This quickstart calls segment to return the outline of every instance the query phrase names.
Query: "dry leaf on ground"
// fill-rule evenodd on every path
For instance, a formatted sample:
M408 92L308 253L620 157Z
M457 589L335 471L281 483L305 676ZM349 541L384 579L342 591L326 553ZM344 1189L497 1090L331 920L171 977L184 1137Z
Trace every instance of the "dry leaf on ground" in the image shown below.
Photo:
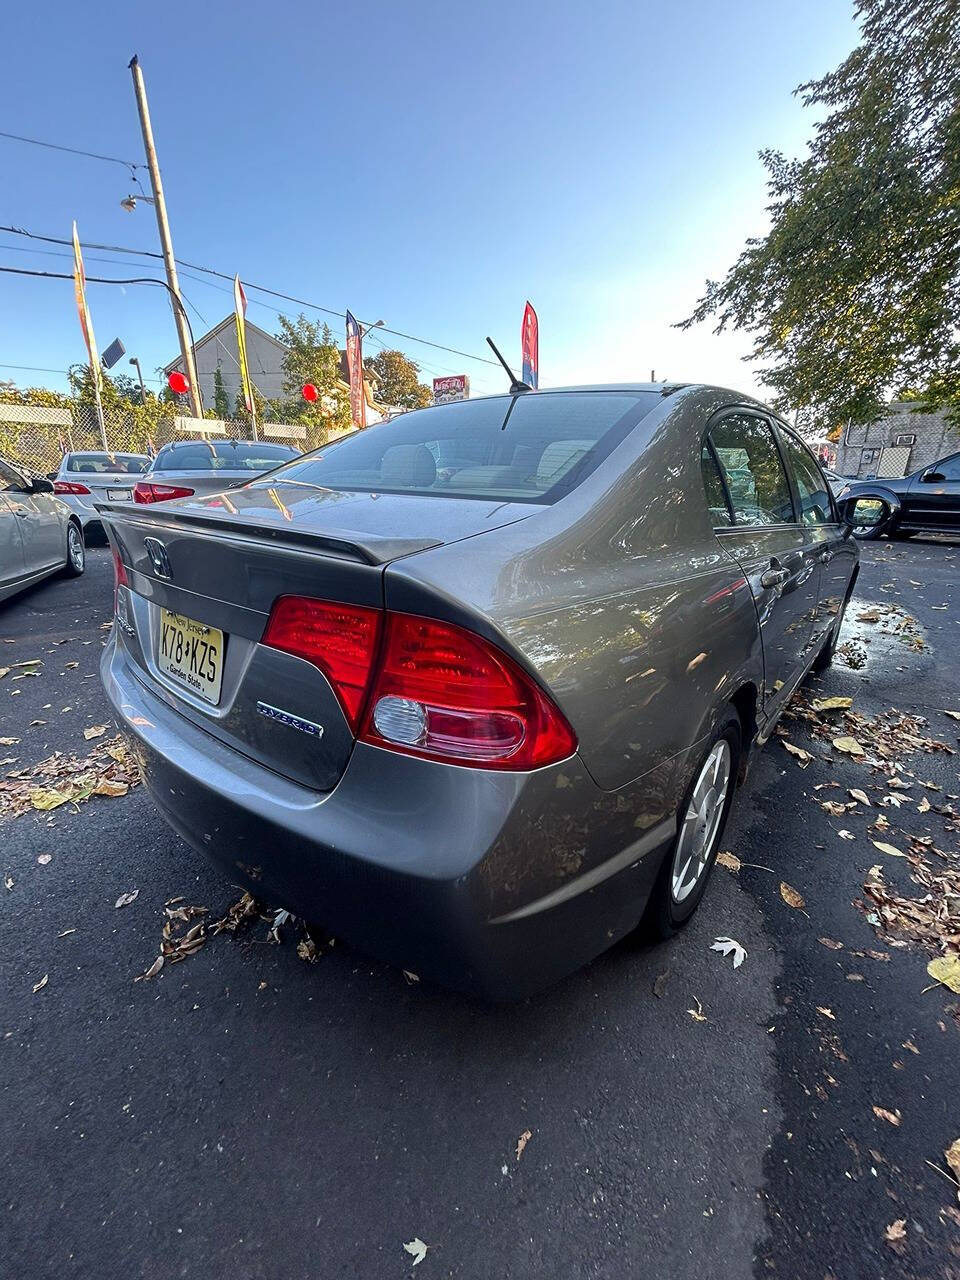
M835 1021L836 1019L834 1013L828 1007L816 1006L817 1012L831 1020Z
M811 753L784 739L783 744L784 748L792 755L796 757L801 768L805 768L814 757Z
M960 1189L960 1138L958 1138L945 1150L944 1154L947 1164L957 1179L958 1185L958 1189Z
M822 937L817 940L823 945L830 949L835 951L843 949L844 945L843 943L826 937Z
M800 893L785 882L781 882L779 887L782 899L791 907L798 910L803 910L806 904L804 899Z
M871 802L868 796L862 789L852 788L847 790L851 798L867 806L871 806Z
M710 949L719 952L725 957L733 954L733 969L738 968L746 957L747 953L740 943L731 938L722 936L716 938Z
M40 981L34 984L32 989L34 994L38 993L42 989L48 984L48 974L45 974Z
M121 894L115 903L115 909L123 908L133 903L137 898L139 894L139 888L135 890Z
M820 711L840 709L849 709L852 705L853 697L845 696L832 696L830 697L814 699L811 704L812 708L816 711Z
M102 737L108 730L109 726L105 724L94 726L84 729L83 734L84 738L89 741Z
M871 843L879 850L886 855L896 857L905 857L906 855L894 846L888 843L872 840Z
M413 1266L418 1265L425 1257L429 1246L425 1244L422 1240L417 1238L403 1244L404 1250L413 1257Z
M739 858L727 851L720 851L717 855L716 860L718 864L732 871L736 872L741 869L742 864Z
M905 1239L906 1235L906 1219L899 1219L888 1225L884 1232L884 1238L887 1243L896 1243Z
M927 973L938 982L946 986L955 993L960 994L960 953L954 952L932 959L927 966Z
M532 1133L529 1129L525 1129L521 1134L518 1140L516 1150L516 1158L519 1162L527 1144L532 1137Z
M872 1108L873 1112L878 1118L882 1118L895 1127L899 1127L901 1123L901 1115L899 1110L892 1112L887 1109L874 1105Z
M696 1005L696 1009L691 1008L687 1009L687 1013L697 1022L706 1022L707 1018L703 1015L701 1001L694 995L693 999Z
M834 748L844 753L854 756L861 756L865 755L865 750L857 739L848 735L832 738L832 744Z

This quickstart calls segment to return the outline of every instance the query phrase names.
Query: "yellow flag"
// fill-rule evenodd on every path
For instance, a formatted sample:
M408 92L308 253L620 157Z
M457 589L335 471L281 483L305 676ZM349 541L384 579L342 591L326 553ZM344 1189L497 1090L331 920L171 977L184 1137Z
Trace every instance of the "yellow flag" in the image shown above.
M91 317L85 295L85 276L76 222L74 220L72 233L74 254L74 278L76 305L87 350L92 379L98 396L102 389L102 374Z
M245 337L245 324L246 298L237 274L234 286L235 312L241 383L245 405L248 412L255 421L255 405L248 367Z

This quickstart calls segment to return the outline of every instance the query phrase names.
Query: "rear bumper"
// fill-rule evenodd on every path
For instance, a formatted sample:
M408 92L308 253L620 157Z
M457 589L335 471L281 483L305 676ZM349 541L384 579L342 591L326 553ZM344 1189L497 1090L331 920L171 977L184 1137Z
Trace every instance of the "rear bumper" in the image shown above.
M170 825L190 844L222 868L227 877L272 904L284 906L370 954L433 981L496 999L515 999L539 990L590 960L637 925L676 824L672 816L637 830L634 805L596 787L578 758L529 774L505 774L438 765L359 744L336 788L324 795L294 784L214 739L149 692L113 635L102 658L103 683L121 724L131 737L150 793Z

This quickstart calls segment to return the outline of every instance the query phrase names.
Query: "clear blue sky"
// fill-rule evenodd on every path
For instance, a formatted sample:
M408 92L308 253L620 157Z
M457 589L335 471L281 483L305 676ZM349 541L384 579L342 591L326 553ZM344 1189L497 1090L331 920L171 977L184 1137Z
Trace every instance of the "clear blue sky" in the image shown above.
M857 41L851 5L839 0L649 3L626 0L460 3L252 4L249 0L79 6L56 1L5 7L0 119L3 130L142 162L143 153L127 61L138 52L145 73L177 256L399 329L482 355L490 332L517 365L522 304L528 296L540 312L541 385L667 376L754 387L746 339L670 329L691 308L706 276L718 277L765 220L760 147L800 151L812 124L791 90L835 65ZM67 238L75 217L83 240L158 249L151 207L120 210L131 185L124 168L0 140L0 223ZM85 358L70 283L0 276L0 365L65 366ZM178 353L172 317L162 289L89 286L99 348L119 335L149 375ZM468 371L476 394L503 388L496 370L411 343L395 343L423 363L424 374ZM0 264L69 272L69 259L38 254L21 238L0 233ZM182 275L185 296L212 326L231 310L230 294ZM139 275L157 270L135 259L105 263L88 251L87 275ZM63 388L65 376L0 368L0 378ZM250 293L249 318L272 332L277 316ZM207 327L191 312L197 337Z

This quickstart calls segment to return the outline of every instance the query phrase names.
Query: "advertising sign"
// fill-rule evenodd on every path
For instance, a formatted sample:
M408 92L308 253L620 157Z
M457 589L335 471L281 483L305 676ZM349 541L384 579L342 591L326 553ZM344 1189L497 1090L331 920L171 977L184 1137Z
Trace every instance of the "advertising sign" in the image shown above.
M470 394L469 375L453 375L433 378L433 395L434 405L468 399Z

